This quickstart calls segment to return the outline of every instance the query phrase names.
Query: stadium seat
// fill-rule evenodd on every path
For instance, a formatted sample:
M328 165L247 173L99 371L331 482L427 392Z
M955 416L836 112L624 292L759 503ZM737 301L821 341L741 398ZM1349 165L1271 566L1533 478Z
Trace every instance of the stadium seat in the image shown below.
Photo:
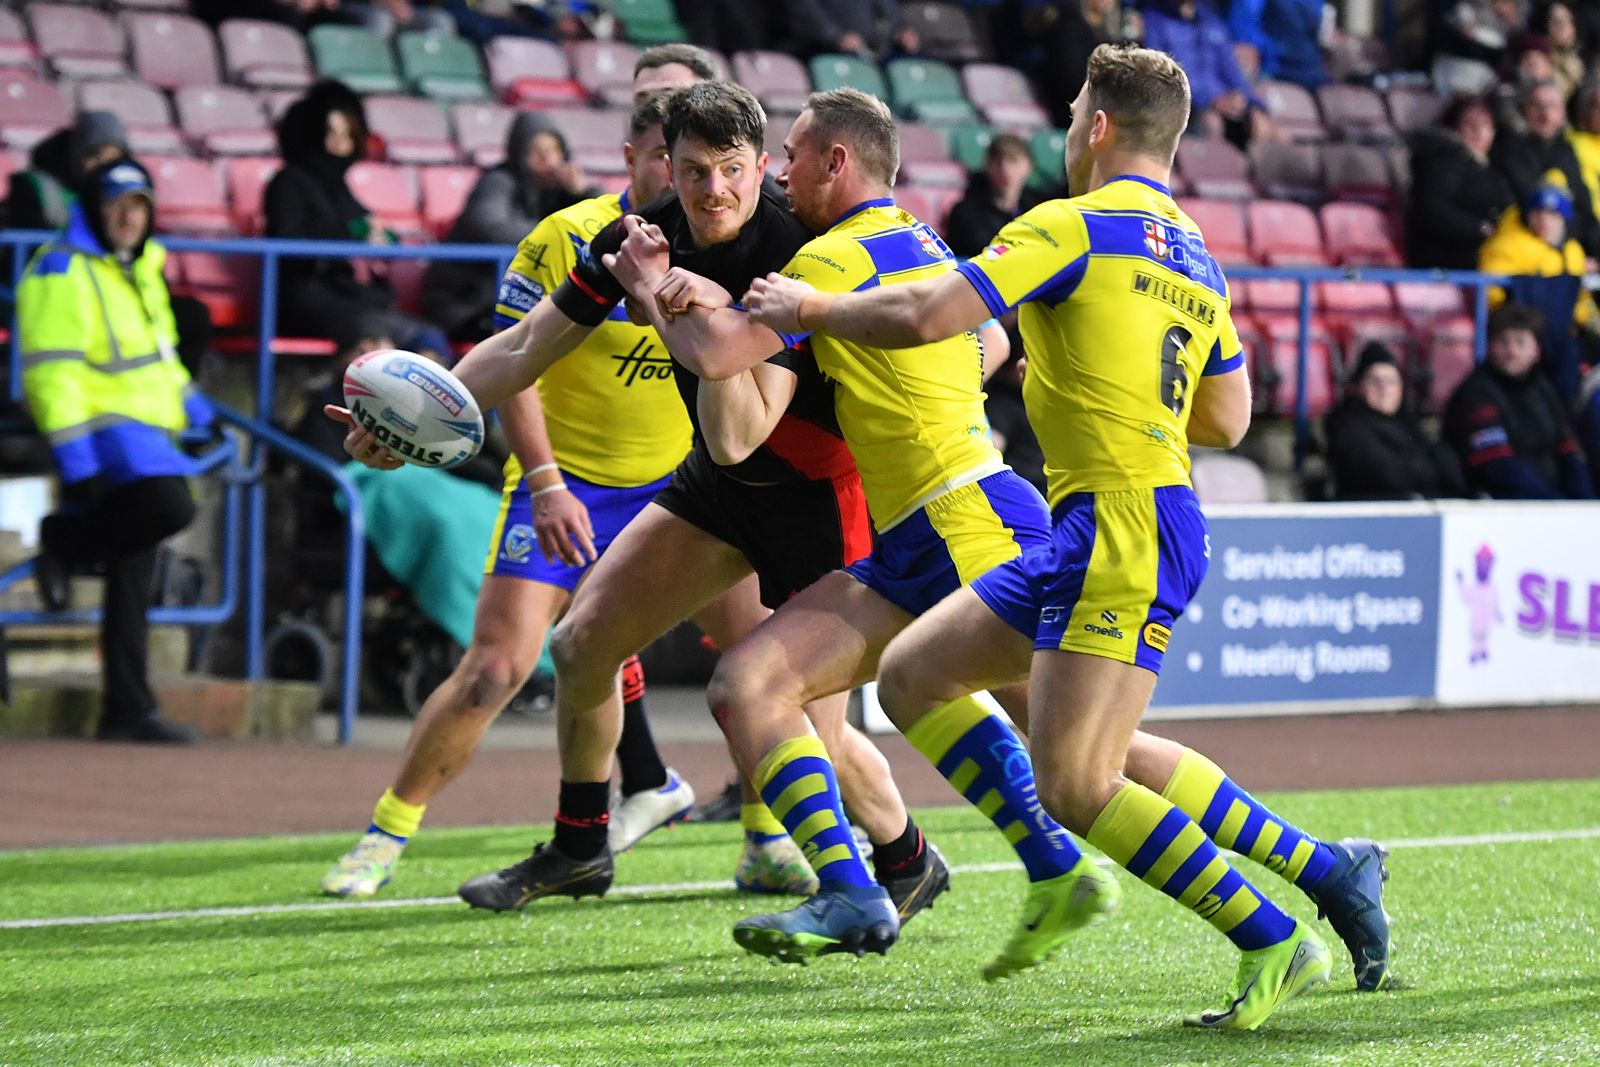
M482 99L491 95L477 47L463 38L432 33L406 32L397 35L396 44L401 70L409 89L426 97L443 100Z
M354 26L323 24L314 27L307 33L311 51L319 75L340 80L359 93L401 93L403 86L390 46L378 35L364 28Z
M234 233L234 225L217 171L209 161L166 157L145 161L155 186L156 202L156 226L163 232L202 235L228 235Z
M1315 305L1326 318L1334 316L1358 316L1391 317L1395 314L1394 298L1390 286L1384 282L1353 280L1318 281L1313 285Z
M1216 201L1197 198L1185 200L1180 206L1199 228L1209 252L1223 266L1252 264L1243 212L1237 203L1229 201Z
M73 110L67 99L56 86L39 80L27 73L19 71L0 71L0 145L13 149L28 150L55 131L71 123Z
M1292 83L1264 80L1256 86L1257 92L1267 106L1267 113L1292 140L1318 142L1328 139L1323 125L1315 100L1307 90Z
M267 121L259 103L252 94L242 88L227 86L188 86L175 91L174 96L180 130L210 156L271 155L276 149L276 138Z
M678 19L672 0L613 0L611 7L623 26L625 37L637 45L647 47L653 45L686 41L689 37Z
M56 76L68 78L97 78L120 77L127 75L126 42L122 28L109 14L80 3L34 3L27 8L27 16L38 52Z
M977 121L978 116L963 92L959 78L954 68L938 61L913 58L898 58L890 61L886 68L894 108L897 114L920 121L948 125Z
M140 78L161 88L171 90L187 85L215 85L221 82L216 41L209 27L196 19L180 13L156 12L129 12L123 16L131 47L134 69Z
M282 161L272 157L237 157L221 161L229 213L237 232L245 236L258 236L264 231L264 192L271 179L282 166Z
M123 9L135 9L149 11L182 11L187 5L186 0L111 0L107 6Z
M957 189L906 185L895 187L894 195L897 205L921 221L932 226L940 233L944 233L945 223L951 209L963 194Z
M798 114L811 90L810 77L805 67L798 59L784 53L771 51L749 51L735 54L731 59L734 78L753 93L769 113Z
M1350 203L1330 203L1321 208L1321 220L1326 239L1327 253L1334 262L1346 266L1403 266L1403 259L1383 213L1370 205Z
M1398 143L1383 148L1398 200L1403 203L1407 200L1412 186L1411 158L1408 146L1402 143Z
M812 58L809 65L813 85L817 92L841 88L854 88L888 102L890 95L888 86L880 69L875 65L857 56L838 54L822 54Z
M963 124L950 129L950 153L968 171L983 169L987 149L995 133L990 127L968 124Z
M1453 284L1429 282L1398 282L1393 287L1395 301L1399 311L1415 326L1420 326L1434 319L1467 315L1470 309L1466 294L1462 288Z
M1315 206L1324 201L1322 146L1316 144L1258 141L1250 146L1250 156L1255 184L1264 198L1284 200Z
M1343 376L1347 379L1365 345L1375 342L1384 345L1396 359L1404 377L1411 386L1408 390L1413 398L1420 398L1427 389L1416 387L1427 378L1421 362L1417 337L1402 320L1395 317L1369 316L1340 317L1330 320L1330 324L1341 343L1345 355Z
M1265 401L1266 411L1281 416L1292 416L1295 412L1298 378L1298 344L1300 333L1298 318L1290 315L1259 314L1254 317L1265 342L1266 366L1270 368L1271 387ZM1306 355L1307 359L1306 394L1308 415L1313 418L1324 416L1333 402L1333 376L1335 341L1326 324L1313 316Z
M264 112L275 126L290 106L304 96L304 89L268 88L255 90L255 95Z
M1257 464L1242 455L1207 450L1191 456L1191 480L1195 494L1202 505L1225 504L1255 504L1268 502L1268 493L1265 475Z
M933 128L914 122L899 123L901 171L899 180L916 185L964 189L968 176L966 169L950 158L943 137Z
M1390 122L1382 97L1374 90L1363 86L1344 84L1328 84L1317 88L1317 97L1322 113L1324 126L1336 137L1341 140L1371 143L1385 143L1394 141L1399 137Z
M1184 138L1180 143L1175 163L1177 173L1184 179L1194 196L1206 199L1233 200L1248 200L1255 196L1255 189L1250 180L1248 158L1228 141L1214 138Z
M565 109L551 109L546 114L561 132L572 153L606 153L620 159L622 145L628 136L632 110L612 109Z
M1471 317L1453 316L1437 320L1423 333L1423 352L1426 407L1428 412L1441 412L1456 387L1475 367L1475 328Z
M459 151L464 158L481 167L493 166L503 160L507 135L514 112L503 105L486 102L458 102L450 108L451 121Z
M0 8L0 69L9 68L37 72L37 51L21 18L16 12L6 8Z
M578 84L600 103L607 106L632 108L632 72L640 50L631 44L609 41L576 41L568 44L567 51L574 78Z
M28 169L29 165L29 160L26 153L13 150L0 150L0 186L7 186L12 176L21 171Z
M228 256L199 251L178 251L169 256L169 272L177 275L173 291L199 300L207 309L213 326L222 330L233 330L253 324L258 318L258 296L260 289L260 260L253 256Z
M1301 284L1295 280L1282 278L1249 278L1231 283L1230 292L1233 306L1265 314L1298 316L1301 294ZM1316 307L1313 296L1313 310Z
M1391 124L1402 134L1408 134L1438 122L1447 102L1429 89L1400 86L1389 89L1386 95L1386 105Z
M479 176L478 168L469 166L429 166L421 169L419 177L423 220L431 234L442 240L458 218Z
M919 35L921 54L954 63L962 63L989 58L989 49L970 13L958 4L933 0L908 0L900 5L902 18L907 26Z
M1030 150L1035 169L1031 184L1037 188L1052 190L1065 180L1065 161L1064 157L1066 134L1064 130L1049 127L1034 132L1029 139Z
M1270 266L1328 265L1329 259L1323 246L1322 235L1316 215L1304 205L1286 201L1260 200L1246 205L1248 228L1253 258Z
M627 172L625 160L620 150L620 141L618 146L607 149L588 147L573 152L573 161L592 182L605 178L625 176Z
M187 155L188 151L182 136L176 126L166 94L145 83L126 80L110 81L93 80L79 83L77 87L77 105L80 111L104 111L116 115L122 122L128 134L129 146L136 155Z
M1028 79L1015 67L986 63L971 63L961 70L961 80L967 96L991 125L1007 129L1030 130L1049 125L1049 116L1039 104Z
M384 142L384 157L391 162L406 164L452 164L458 162L459 155L444 113L439 105L428 99L396 95L372 95L364 100L369 130Z
M1363 81L1377 74L1395 70L1397 66L1386 45L1381 39L1336 31L1326 48L1329 72L1335 81Z
M411 167L388 163L362 161L352 166L347 173L349 186L356 199L384 226L404 237L421 237L426 231L421 215L415 171Z
M251 88L272 88L299 89L310 85L314 78L304 37L286 25L252 19L229 19L219 25L219 37L224 67L230 81Z
M571 77L571 70L566 54L558 45L539 39L505 36L492 39L484 49L490 83L495 93L509 104L539 108L587 102L587 92Z
M1332 200L1360 202L1384 209L1394 208L1399 199L1399 191L1390 170L1389 157L1384 149L1368 145L1350 144L1331 144L1323 148L1322 158L1328 194Z

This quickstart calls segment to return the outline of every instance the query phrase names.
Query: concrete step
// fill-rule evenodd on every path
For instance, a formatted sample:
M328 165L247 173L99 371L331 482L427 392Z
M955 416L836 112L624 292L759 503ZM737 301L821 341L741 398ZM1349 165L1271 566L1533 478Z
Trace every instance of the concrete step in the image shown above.
M281 681L250 681L191 675L164 675L151 679L162 714L174 721L194 726L203 736L287 741L312 740L318 701L317 689L309 683ZM101 710L101 681L97 673L73 673L44 676L12 676L10 704L0 703L0 736L57 736L93 738Z
M24 546L22 535L20 531L11 529L0 529L0 570L8 569L15 564L31 557L34 553Z
M69 580L69 595L67 608L73 610L98 608L102 602L104 583L102 579L93 577L75 577ZM43 611L43 606L34 580L30 578L19 581L0 595L0 610Z
M77 623L14 624L5 628L7 669L13 677L33 676L46 677L62 673L95 674L101 669L98 625ZM150 670L156 675L182 674L189 662L190 634L185 628L161 626L150 630L149 653Z

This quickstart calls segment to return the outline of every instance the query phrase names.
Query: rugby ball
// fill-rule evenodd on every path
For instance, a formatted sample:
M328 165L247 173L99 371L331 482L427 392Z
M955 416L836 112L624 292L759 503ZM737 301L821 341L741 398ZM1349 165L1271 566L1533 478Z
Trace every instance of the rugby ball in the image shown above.
M349 364L343 377L343 396L354 419L397 456L411 464L426 467L453 467L475 456L483 443L483 418L476 401L456 377L440 365L418 354L393 349L376 351L360 356Z

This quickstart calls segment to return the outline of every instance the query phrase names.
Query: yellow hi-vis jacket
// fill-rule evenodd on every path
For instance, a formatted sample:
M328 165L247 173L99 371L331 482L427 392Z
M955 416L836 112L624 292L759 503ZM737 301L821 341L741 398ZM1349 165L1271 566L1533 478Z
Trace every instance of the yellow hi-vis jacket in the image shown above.
M194 389L176 351L177 333L163 270L167 251L153 240L146 241L140 256L125 268L115 255L106 252L87 225L81 207L75 207L65 231L33 256L16 292L25 397L39 431L48 438L63 482L70 484L98 476L109 488L145 477L192 474L193 462L177 447L176 438L189 424L209 422L210 406Z

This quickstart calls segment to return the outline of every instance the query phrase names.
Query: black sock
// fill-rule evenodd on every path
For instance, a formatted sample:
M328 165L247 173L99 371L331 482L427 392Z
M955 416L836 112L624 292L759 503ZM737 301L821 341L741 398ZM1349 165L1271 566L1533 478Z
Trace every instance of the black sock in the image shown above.
M905 830L894 841L882 844L874 844L873 865L876 878L880 883L886 880L914 876L921 873L925 866L926 849L923 834L908 814Z
M620 774L620 788L624 796L662 787L668 782L667 771L656 748L645 713L645 680L642 666L637 656L633 656L625 663L622 671L623 713L623 729L616 751Z
M609 820L610 782L571 782L563 780L560 785L553 845L561 852L574 859L590 859L599 855L606 845Z

